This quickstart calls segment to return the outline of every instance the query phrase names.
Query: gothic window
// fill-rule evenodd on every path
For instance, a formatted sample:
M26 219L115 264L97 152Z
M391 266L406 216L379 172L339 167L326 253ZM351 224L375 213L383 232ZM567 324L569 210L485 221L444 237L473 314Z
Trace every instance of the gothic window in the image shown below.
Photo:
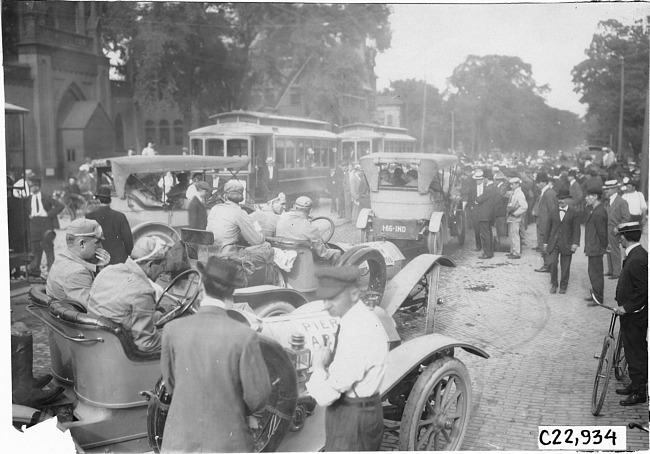
M183 121L181 120L175 120L173 125L174 133L174 144L180 146L184 145L183 144L184 134L184 128Z
M170 144L170 131L169 122L166 120L161 120L159 123L160 145L165 146L169 146Z

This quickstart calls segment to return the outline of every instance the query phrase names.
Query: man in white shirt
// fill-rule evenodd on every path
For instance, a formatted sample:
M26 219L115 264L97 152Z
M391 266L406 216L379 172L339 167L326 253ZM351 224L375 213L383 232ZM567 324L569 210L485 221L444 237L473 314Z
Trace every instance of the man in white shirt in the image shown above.
M323 346L314 351L314 370L305 387L320 406L327 406L325 451L378 451L381 445L383 430L383 413L379 391L385 373L388 354L388 337L377 315L359 299L360 294L358 287L359 270L356 266L327 267L318 271L319 285L317 296L323 300L326 309L333 317L341 317L335 340L334 351L330 351L329 346Z
M59 229L59 224L57 215L63 210L64 206L50 196L40 193L41 181L35 178L31 181L29 201L30 211L30 231L31 251L34 255L33 261L30 265L30 275L37 277L41 277L41 272L40 268L43 252L45 252L47 267L47 271L49 272L54 262L54 240L56 236L55 229Z
M154 148L154 142L148 142L146 147L144 148L143 149L141 155L144 156L154 156L158 154Z
M30 169L26 169L24 177L18 180L14 183L14 187L19 188L13 190L13 196L17 198L27 198L31 195L30 189L30 185L31 181L35 176L34 172Z
M515 177L508 180L513 190L508 202L507 209L507 217L506 222L508 226L508 232L510 240L510 252L506 257L510 259L520 259L521 249L520 227L522 216L527 212L528 206L525 196L521 188L521 178Z
M646 218L648 207L645 199L643 193L637 191L638 182L627 177L623 178L624 191L621 197L627 201L630 215L630 221L635 222L639 222L642 227L644 226Z

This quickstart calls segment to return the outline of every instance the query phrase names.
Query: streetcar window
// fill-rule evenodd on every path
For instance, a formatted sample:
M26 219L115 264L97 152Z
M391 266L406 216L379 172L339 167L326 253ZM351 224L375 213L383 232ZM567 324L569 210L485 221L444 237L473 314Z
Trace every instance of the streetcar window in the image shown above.
M363 156L369 154L370 150L370 144L367 140L362 142L358 142L357 147L358 156L357 156L356 160L357 160Z
M280 169L286 168L285 150L286 146L286 141L283 139L277 139L275 145L276 167Z
M224 150L224 145L222 139L207 139L206 142L206 149L205 156L223 156Z
M285 168L295 168L296 156L295 143L291 140L286 140L285 145Z
M203 141L200 139L191 139L191 154L194 155L203 155Z
M244 139L231 139L227 141L227 157L243 157L248 156L248 140Z
M295 161L295 167L298 168L302 168L306 167L305 162L305 158L306 148L304 142L303 143L302 141L298 143L298 146L296 150Z

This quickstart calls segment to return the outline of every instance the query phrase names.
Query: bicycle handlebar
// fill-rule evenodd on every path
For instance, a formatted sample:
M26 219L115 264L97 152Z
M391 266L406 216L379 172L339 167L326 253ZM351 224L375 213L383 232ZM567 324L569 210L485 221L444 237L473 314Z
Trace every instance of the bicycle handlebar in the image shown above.
M646 427L642 425L637 423L632 422L627 424L629 428L634 428L639 429L646 432L649 432L649 429Z
M615 308L604 304L600 302L595 298L594 297L593 293L590 295L592 296L592 300L599 306L607 309L615 313Z

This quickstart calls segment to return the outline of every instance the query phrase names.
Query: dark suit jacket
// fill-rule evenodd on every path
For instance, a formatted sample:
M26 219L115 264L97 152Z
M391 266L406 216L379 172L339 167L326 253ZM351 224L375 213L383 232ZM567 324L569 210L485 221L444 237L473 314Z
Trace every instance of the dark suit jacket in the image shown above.
M41 193L41 199L44 209L47 213L47 217L34 217L30 219L30 230L31 240L34 241L41 240L44 234L49 230L59 229L58 214L65 208L62 204L48 195ZM34 195L29 196L28 208L30 215L31 213L32 199Z
M584 210L584 197L582 189L577 179L574 183L569 185L569 190L571 197L571 204L578 213Z
M552 187L548 187L540 197L537 209L537 223L536 221L537 228L541 230L543 243L547 243L546 238L544 237L549 220L550 213L558 210L558 204L555 192Z
M628 256L623 262L623 266L617 286L616 291L616 300L619 306L623 306L628 314L623 317L632 317L647 318L648 290L648 252L640 245L633 248ZM645 309L635 314L631 313L642 308L645 305Z
M162 342L161 363L162 373L168 392L173 394L165 428L165 434L162 449L166 452L253 452L253 440L245 417L263 408L271 391L269 376L260 348L258 335L252 329L229 318L224 309L213 306L200 307L197 314L175 320L165 326Z
M569 206L562 221L560 217L559 209L553 212L549 213L549 221L545 233L546 244L548 245L547 250L550 253L558 245L561 254L572 254L571 245L575 244L579 246L580 242L580 223L579 218L575 210Z
M123 213L113 210L107 205L103 205L86 214L86 218L97 221L102 227L105 239L102 242L102 246L111 256L110 264L124 263L131 252L133 248L133 239L131 229L126 217Z
M477 219L479 222L494 221L495 217L496 206L502 198L501 192L496 188L494 184L489 185L484 187L483 194L476 199L476 203L478 204L477 211Z
M476 180L472 179L472 184L469 185L468 200L468 206L472 209L476 209L477 189L477 187Z
M587 210L587 219L585 223L585 256L601 256L605 254L608 245L607 224L607 211L601 202L595 209L588 207Z
M189 226L190 228L195 229L205 230L207 226L207 209L203 203L196 197L193 197L188 206Z
M629 207L627 202L619 193L615 199L613 204L609 205L609 201L608 200L606 206L608 218L608 231L612 234L615 227L616 227L621 223L629 222L630 218Z

